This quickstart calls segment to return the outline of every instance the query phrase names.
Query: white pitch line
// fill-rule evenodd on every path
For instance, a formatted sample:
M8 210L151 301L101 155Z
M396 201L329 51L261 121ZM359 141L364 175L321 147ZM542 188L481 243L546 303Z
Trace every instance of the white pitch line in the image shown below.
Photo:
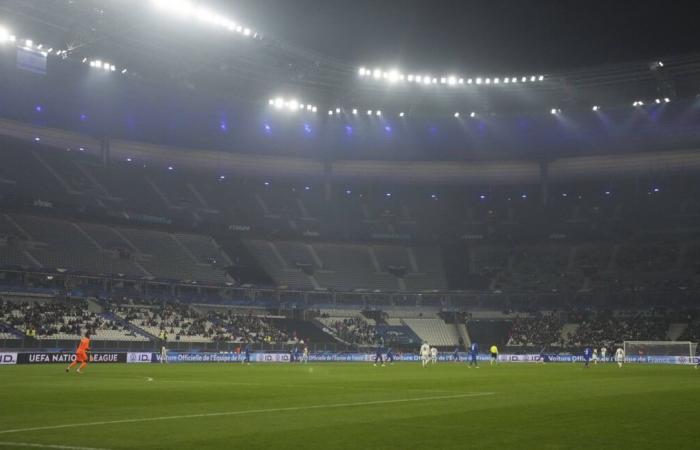
M75 450L108 450L104 449L89 447L81 447L61 445L42 444L11 442L0 441L0 446L19 447L35 448L52 449Z
M188 419L256 414L299 411L322 409L328 409L350 407L357 407L427 401L448 400L472 397L486 396L495 394L492 392L477 392L446 396L436 396L402 399L370 401L364 402L356 402L290 407L245 410L211 413L207 413L144 418L126 419L57 425L4 430L0 430L0 434L5 434L35 431L97 426L106 425L175 420Z

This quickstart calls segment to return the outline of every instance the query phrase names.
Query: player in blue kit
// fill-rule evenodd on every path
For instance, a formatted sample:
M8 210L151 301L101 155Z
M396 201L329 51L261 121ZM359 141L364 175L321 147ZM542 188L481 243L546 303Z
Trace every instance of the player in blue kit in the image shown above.
M470 356L469 369L473 366L477 368L479 368L477 358L479 350L478 343L474 342L472 342L470 348Z
M460 361L459 352L459 348L457 347L455 347L453 352L452 359L454 362L458 362Z
M250 358L251 352L250 345L248 344L246 344L244 351L244 361L243 359L242 363L250 364Z
M590 347L586 347L584 350L583 355L586 369L587 368L589 367L589 363L592 357L592 350Z
M390 361L393 366L394 362L394 357L392 349L389 347L386 352L386 361L388 362Z

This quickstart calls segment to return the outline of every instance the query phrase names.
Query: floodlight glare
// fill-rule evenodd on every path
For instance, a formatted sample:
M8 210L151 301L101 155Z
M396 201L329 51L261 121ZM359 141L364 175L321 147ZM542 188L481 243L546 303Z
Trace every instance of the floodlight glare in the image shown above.
M382 114L381 110L377 110L375 114L377 115L375 116L381 116Z
M400 112L399 115L399 117L404 117L405 115L405 113L404 112Z
M380 71L382 70L377 68L377 69L374 70L373 75L374 78L377 79L381 78L382 72Z
M596 105L592 107L593 112L594 111L597 111L601 108L600 107Z
M359 75L361 76L365 76L367 71L366 72L366 68L362 67L359 70Z
M373 111L372 110L368 110L367 113L367 115L371 116L373 113Z
M10 40L10 34L8 30L2 27L0 27L0 43L4 43Z
M460 117L460 113L459 112L455 112L454 115L455 118L459 118Z
M352 109L352 113L353 115L357 115L357 111L358 113L357 109L353 108L355 109Z
M457 82L457 80L455 76L449 76L448 79L448 84L451 85L455 85Z
M671 101L670 98L666 97L665 96L664 101L665 103L669 103Z
M476 112L471 112L470 115L471 118L475 118L476 116Z

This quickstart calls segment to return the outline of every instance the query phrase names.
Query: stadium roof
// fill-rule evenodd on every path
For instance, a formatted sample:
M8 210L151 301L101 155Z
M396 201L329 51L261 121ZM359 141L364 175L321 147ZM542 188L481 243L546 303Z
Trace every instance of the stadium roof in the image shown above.
M671 2L660 11L657 2L641 1L630 5L605 1L584 2L553 0L505 2L467 1L462 2L298 0L241 1L205 0L126 0L115 3L93 0L9 0L0 4L1 25L16 37L53 50L51 58L78 66L100 66L133 83L112 96L94 100L116 109L99 115L113 123L131 121L126 110L115 111L123 104L170 125L178 121L183 129L195 121L165 115L174 110L209 119L204 110L224 116L222 104L231 105L238 117L274 111L278 100L291 109L315 109L316 122L298 125L309 136L334 119L382 113L382 120L405 118L424 120L412 130L444 130L450 126L425 121L513 116L516 120L541 115L621 109L632 112L634 105L684 101L691 105L700 90L700 53L694 53L700 33L683 2ZM96 83L66 71L51 71L50 77L64 77L45 86L56 98L53 106L77 115L54 88L71 80L87 89ZM412 138L397 145L408 159L416 157L409 147L441 146L429 140ZM226 118L215 118L216 128L241 137L241 131ZM380 136L397 132L400 123L383 123L374 130ZM384 143L371 142L379 158L396 158L396 153L381 152ZM471 149L479 146L450 138L450 147ZM120 135L102 126L89 133ZM350 135L360 128L335 124ZM104 93L115 89L116 83L99 86ZM92 95L79 106L89 110ZM139 101L153 105L153 111L148 111ZM534 139L532 147L547 147ZM252 147L249 139L237 147ZM199 129L191 128L189 134L202 134ZM36 94L36 102L44 102L44 96Z

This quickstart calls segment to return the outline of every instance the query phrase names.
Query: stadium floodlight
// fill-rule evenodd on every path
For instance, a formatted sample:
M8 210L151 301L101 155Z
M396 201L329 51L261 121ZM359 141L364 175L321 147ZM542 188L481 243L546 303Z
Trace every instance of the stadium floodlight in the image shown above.
M447 78L443 77L441 77L440 80L440 84L446 84L447 82Z
M312 107L312 112L317 112L317 107L315 106Z
M459 118L460 117L460 113L459 112L455 112L454 115L455 118Z
M596 105L595 104L592 108L592 111L599 111L600 107Z
M404 112L400 112L399 115L399 117L404 117L405 115L405 113Z
M334 114L332 110L329 110L328 113L329 116L333 116L333 114Z
M6 28L2 27L0 27L0 44L2 44L6 42L12 42L12 41L11 37L13 37L10 32Z
M372 110L368 110L367 113L368 116L370 116L374 113L373 112Z
M288 102L288 108L293 111L296 111L299 107L299 102L295 99L293 99Z
M543 75L539 75L538 77L538 81L544 81L544 77Z
M248 27L243 26L218 13L202 7L197 7L187 0L152 0L152 3L161 10L172 15L177 16L183 19L196 19L203 23L222 28L232 32L237 32L245 36L249 36L258 37L258 33Z
M431 78L429 75L423 77L423 83L427 85L430 84Z
M336 114L340 114L341 112L341 108L336 108L335 111Z
M459 78L458 83L459 84L461 85L464 84L464 80L463 78Z
M527 82L527 77L522 77L521 80L523 82Z
M453 86L454 85L457 83L457 78L454 76L449 76L447 80L448 84Z
M517 77L512 77L511 80L512 83L517 83L518 81Z
M388 80L393 83L398 82L401 76L402 76L396 69L392 69L388 74Z
M534 75L530 77L530 81L533 82L537 81L536 80L536 75L535 77Z
M556 115L558 114L560 110L556 108L552 108L550 111L550 112L552 115Z
M432 80L432 84L436 84L438 83L438 79L437 78L433 78Z
M382 115L382 111L381 110L377 110L375 114L377 115L375 116L380 116Z
M25 46L29 48L32 48L33 44L33 41L30 39L26 39L25 42Z
M491 80L490 78L486 78L485 80L485 84L491 84Z
M470 115L471 118L475 118L476 116L476 112L471 112Z
M494 84L498 84L500 83L500 79L499 78L495 78L493 81Z
M280 97L278 97L274 100L274 104L275 108L280 109L284 106L284 99Z
M382 73L381 69L377 68L373 71L373 76L376 80L377 79L381 78L382 74Z
M473 84L473 80L474 79L470 78L467 80L467 84L471 84L469 85Z
M352 110L352 114L355 115L357 115L358 111L356 108L353 108Z
M664 100L665 103L670 103L671 100L669 99L671 98L665 97Z
M409 82L413 82L414 80L414 76L413 74L409 74L407 77L407 81Z
M367 72L367 69L363 67L360 67L358 72L360 76L365 76Z
M481 85L482 83L482 78L478 77L476 79L476 83L477 85Z
M510 82L510 78L506 77L503 79L503 83L506 84L508 84Z

